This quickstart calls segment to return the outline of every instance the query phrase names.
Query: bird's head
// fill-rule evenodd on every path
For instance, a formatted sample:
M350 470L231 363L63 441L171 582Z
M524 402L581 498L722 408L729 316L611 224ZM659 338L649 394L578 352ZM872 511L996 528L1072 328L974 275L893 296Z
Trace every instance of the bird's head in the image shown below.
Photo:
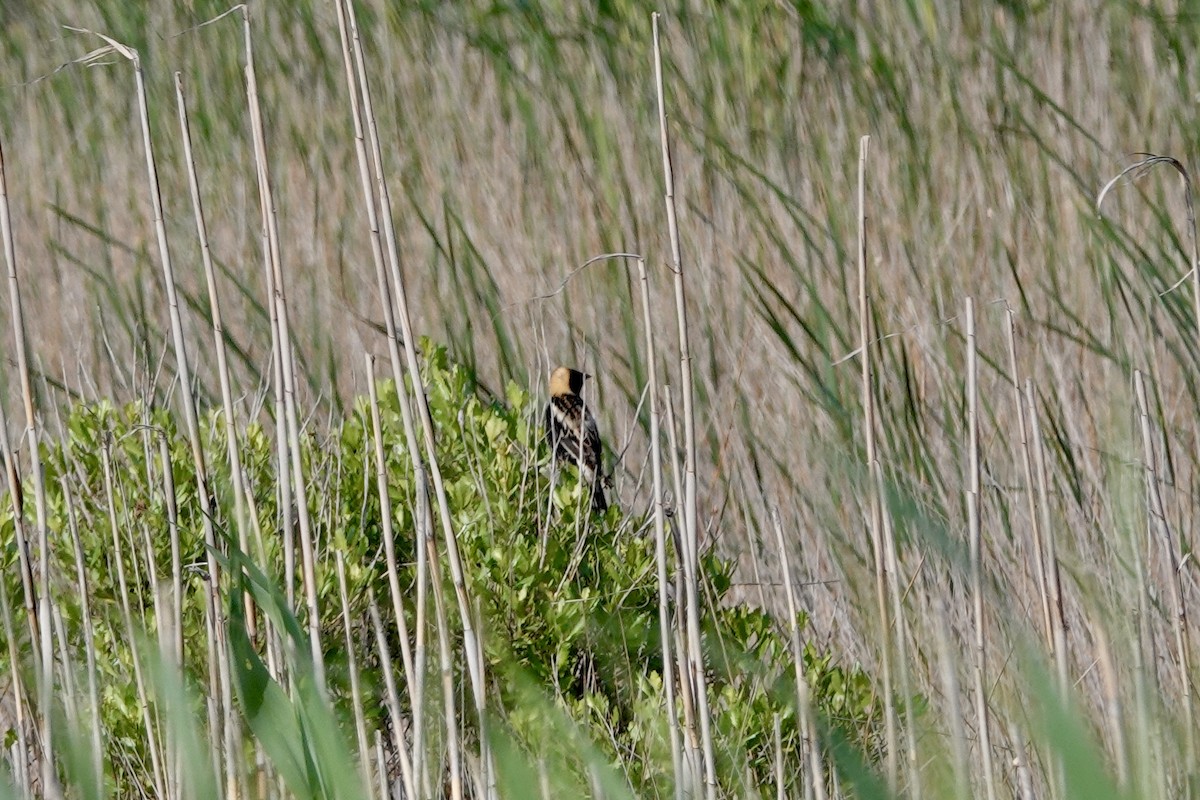
M558 396L570 394L579 394L582 390L584 379L590 376L576 369L560 366L553 370L550 377L550 396Z

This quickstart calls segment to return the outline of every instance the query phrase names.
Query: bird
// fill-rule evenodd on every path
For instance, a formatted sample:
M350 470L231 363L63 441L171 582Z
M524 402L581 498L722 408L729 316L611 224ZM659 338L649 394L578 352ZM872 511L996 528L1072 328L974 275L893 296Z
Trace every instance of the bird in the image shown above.
M582 477L591 487L591 508L598 513L604 513L608 506L603 487L604 480L601 467L602 445L595 419L581 397L584 379L592 376L572 368L559 366L550 374L550 399L545 412L545 431L547 440L557 463L578 465Z

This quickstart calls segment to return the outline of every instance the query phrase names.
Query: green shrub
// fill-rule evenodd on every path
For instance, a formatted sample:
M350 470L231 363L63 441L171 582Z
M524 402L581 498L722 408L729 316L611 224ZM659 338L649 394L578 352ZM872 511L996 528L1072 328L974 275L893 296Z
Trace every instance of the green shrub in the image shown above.
M449 361L444 350L425 344L424 374L442 476L484 643L489 713L502 743L501 773L523 756L547 764L563 788L584 781L598 759L610 762L637 794L668 791L672 772L664 697L654 540L649 522L613 508L594 516L572 469L563 469L554 482L531 394L510 383L502 400L480 391L467 371ZM116 558L124 569L136 624L155 635L154 583L169 578L171 548L157 437L166 436L179 506L181 553L185 578L186 672L197 686L206 686L203 586L206 558L192 459L187 441L164 410L101 403L74 407L67 418L65 440L45 446L55 598L77 651L66 654L75 669L84 664L82 616L63 482L70 484L88 579L110 776L121 794L132 793L137 780L123 765L144 762L145 739L140 702L130 680L133 656L122 619ZM361 398L348 418L324 435L309 432L302 444L317 551L317 584L331 699L350 742L352 712L334 552L345 554L357 657L367 689L367 719L383 724L383 683L368 614L370 589L390 612L375 471L370 405ZM785 752L798 751L793 663L779 624L765 613L729 603L731 565L709 552L701 557L703 644L709 671L713 731L723 780L728 790L773 781L775 715L781 717ZM803 662L821 718L860 748L876 748L879 709L868 677L807 646ZM409 632L414 631L416 493L394 384L381 384L379 402L401 582ZM264 536L262 563L251 533L250 559L271 584L283 581L273 444L263 428L251 424L240 437L242 459ZM202 431L225 551L235 549L231 487L221 423L209 413ZM9 598L18 597L12 517L7 505L0 515ZM111 460L119 546L110 531L102 452ZM479 736L471 704L462 696L457 701L469 747ZM242 617L241 594L226 579L222 602L235 621ZM454 603L448 599L452 642L462 642ZM399 667L397 626L388 618L393 664ZM455 654L455 687L467 686L461 654ZM432 722L440 707L431 700L425 711ZM265 673L258 669L251 676L261 691ZM447 576L446 598L455 597Z

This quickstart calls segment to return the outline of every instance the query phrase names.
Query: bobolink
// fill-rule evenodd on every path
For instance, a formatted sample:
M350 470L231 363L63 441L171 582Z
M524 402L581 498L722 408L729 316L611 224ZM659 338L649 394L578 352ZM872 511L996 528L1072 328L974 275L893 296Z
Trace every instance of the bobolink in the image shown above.
M550 375L550 399L545 414L546 438L558 463L578 465L581 471L581 478L591 486L591 504L594 511L602 513L607 509L607 503L603 488L603 476L601 468L602 445L595 420L580 395L584 379L589 376L577 370L559 366Z

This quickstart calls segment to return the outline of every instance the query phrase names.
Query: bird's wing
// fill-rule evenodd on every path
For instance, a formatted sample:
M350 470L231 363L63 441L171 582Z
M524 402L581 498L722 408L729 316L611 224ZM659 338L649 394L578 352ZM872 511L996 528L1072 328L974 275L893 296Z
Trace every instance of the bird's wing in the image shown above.
M546 411L546 424L547 436L558 460L575 462L579 456L580 428L581 423L582 405L580 398L574 395L558 395L552 397Z
M597 425L593 416L584 404L581 397L575 394L552 395L545 412L545 422L546 436L557 462L581 466L581 478L592 486L592 506L595 511L603 513L608 505L603 489L603 475L601 469L602 446Z
M590 411L584 407L583 411L585 415L584 424L584 463L598 475L601 461L602 445L596 422Z
M558 460L569 463L581 463L590 475L598 474L601 454L601 443L596 422L578 395L559 395L551 398L546 414L547 436ZM580 452L582 443L582 456Z

